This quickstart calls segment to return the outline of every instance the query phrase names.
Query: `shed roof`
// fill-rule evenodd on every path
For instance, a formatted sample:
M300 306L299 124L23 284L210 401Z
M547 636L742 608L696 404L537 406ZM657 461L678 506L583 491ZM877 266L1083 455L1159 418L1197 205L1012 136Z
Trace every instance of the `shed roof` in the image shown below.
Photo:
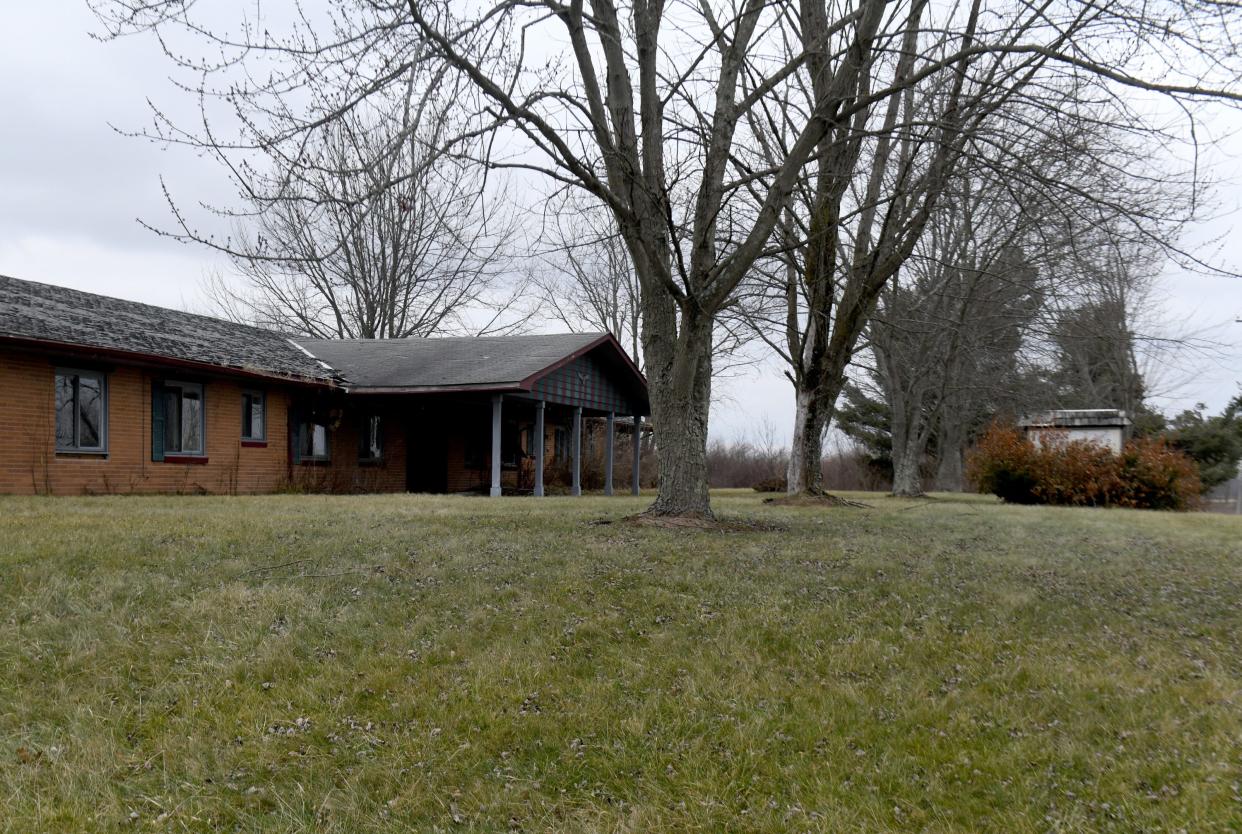
M1125 412L1117 409L1063 409L1040 412L1024 416L1018 422L1019 426L1025 428L1098 428L1125 427L1131 425L1131 421Z
M6 276L0 276L0 339L97 349L105 352L130 354L148 358L169 359L262 375L329 383L337 377L333 370L307 353L284 334L223 320Z

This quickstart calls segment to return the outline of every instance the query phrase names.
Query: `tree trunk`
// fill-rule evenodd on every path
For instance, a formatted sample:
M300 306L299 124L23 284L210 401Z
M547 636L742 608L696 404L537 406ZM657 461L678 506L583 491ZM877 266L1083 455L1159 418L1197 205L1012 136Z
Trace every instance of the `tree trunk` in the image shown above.
M936 479L936 490L949 492L964 492L963 449L963 428L953 415L942 413L938 440L939 444L939 458Z
M659 481L657 499L645 512L650 515L712 518L708 489L707 444L713 343L710 317L704 317L692 322L684 321L676 342L677 348L666 361L653 361L659 347L646 341L647 367L652 378L650 389L653 422L656 430L656 451L659 463Z
M964 484L963 455L960 445L955 444L942 450L938 466L936 480L936 488L941 491L950 492L964 492Z
M921 455L907 444L906 448L899 454L895 444L893 459L894 474L893 481L892 495L900 497L920 497L923 493L920 471Z
M917 497L923 494L920 471L922 459L927 439L920 430L920 421L916 415L912 421L905 407L905 399L899 388L891 388L890 422L892 445L893 475L892 495L900 497Z
M845 369L849 361L839 354L829 355L815 356L815 362L804 375L796 393L797 406L795 416L794 433L787 473L787 494L823 495L823 438L835 414L835 408L846 382Z
M813 391L799 390L796 395L797 407L795 417L794 432L787 472L787 493L791 495L800 494L822 494L822 446L826 418Z

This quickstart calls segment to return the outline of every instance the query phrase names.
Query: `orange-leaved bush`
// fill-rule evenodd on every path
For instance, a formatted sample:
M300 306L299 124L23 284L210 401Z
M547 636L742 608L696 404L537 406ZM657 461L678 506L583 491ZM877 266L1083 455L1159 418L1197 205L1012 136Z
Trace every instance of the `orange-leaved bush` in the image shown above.
M1129 441L1120 454L1115 454L1107 447L1087 441L1051 441L1038 446L1016 428L995 425L982 436L969 456L967 474L981 492L993 493L1008 502L1078 506L1109 506L1186 511L1196 505L1200 489L1197 469L1193 461L1156 438Z

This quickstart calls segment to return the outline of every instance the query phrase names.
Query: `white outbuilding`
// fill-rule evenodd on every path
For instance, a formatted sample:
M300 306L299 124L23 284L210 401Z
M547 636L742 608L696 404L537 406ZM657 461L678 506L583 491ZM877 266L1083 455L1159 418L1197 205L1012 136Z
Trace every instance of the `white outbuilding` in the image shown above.
M1113 409L1080 409L1076 410L1053 410L1024 416L1017 424L1038 447L1050 443L1062 443L1078 441L1087 441L1104 446L1118 454L1122 448L1126 429L1132 422L1124 411Z

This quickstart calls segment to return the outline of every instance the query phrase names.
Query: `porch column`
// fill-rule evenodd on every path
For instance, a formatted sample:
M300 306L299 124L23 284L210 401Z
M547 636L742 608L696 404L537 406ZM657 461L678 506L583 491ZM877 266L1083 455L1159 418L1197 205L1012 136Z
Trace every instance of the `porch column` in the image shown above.
M606 426L605 449L605 480L604 485L605 495L609 496L613 495L614 438L615 428L615 413L611 412L607 416Z
M501 495L501 451L502 399L503 395L495 394L492 398L492 433L491 456L491 478L490 497L497 497Z
M544 469L545 447L545 401L541 400L536 403L535 418L535 435L534 454L535 458L534 487L534 496L544 496Z
M640 492L641 439L642 425L643 416L635 414L633 418L633 447L632 480L631 490L633 495L637 496Z
M581 463L582 441L582 407L575 407L573 419L573 433L572 437L573 449L572 495L581 496Z

